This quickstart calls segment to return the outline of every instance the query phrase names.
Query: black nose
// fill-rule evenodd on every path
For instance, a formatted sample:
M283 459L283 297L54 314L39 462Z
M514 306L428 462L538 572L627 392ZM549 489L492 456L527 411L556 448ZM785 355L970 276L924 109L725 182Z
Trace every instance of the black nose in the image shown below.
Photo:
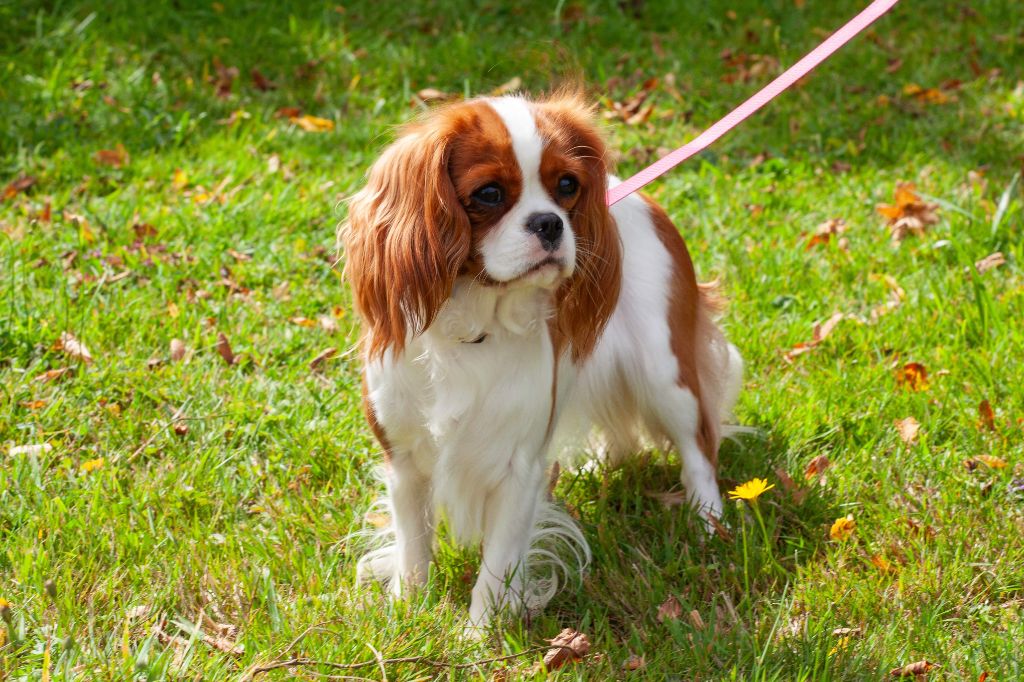
M559 245L563 231L563 223L560 217L553 213L536 213L529 216L526 222L526 229L530 232L536 234L543 248L548 251L554 251Z

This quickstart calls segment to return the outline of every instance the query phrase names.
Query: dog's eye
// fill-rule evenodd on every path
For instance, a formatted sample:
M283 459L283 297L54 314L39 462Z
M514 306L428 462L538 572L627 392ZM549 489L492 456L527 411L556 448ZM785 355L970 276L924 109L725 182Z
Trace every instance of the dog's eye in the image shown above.
M568 197L573 195L579 190L579 184L576 178L570 175L564 175L558 181L557 190L560 195Z
M500 204L503 199L503 192L499 185L492 183L477 190L472 194L472 198L481 204L492 207Z

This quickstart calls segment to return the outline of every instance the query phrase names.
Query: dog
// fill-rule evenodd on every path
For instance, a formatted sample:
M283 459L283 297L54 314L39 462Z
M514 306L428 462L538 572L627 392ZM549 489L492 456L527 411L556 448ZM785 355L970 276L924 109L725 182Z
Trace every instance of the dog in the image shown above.
M363 399L367 421L384 451L388 503L394 541L360 560L358 575L388 580L395 597L426 582L439 512L460 543L482 542L482 564L470 599L469 626L482 629L497 612L541 608L557 588L557 577L532 580L530 561L555 555L537 547L537 537L558 537L574 547L579 564L590 560L585 541L574 521L547 501L547 470L552 452L577 434L599 433L604 460L614 466L646 437L673 444L681 460L681 481L693 506L706 516L719 516L723 508L716 477L719 442L742 382L743 359L715 325L715 296L698 282L684 241L661 206L635 193L608 209L605 194L618 180L608 174L606 148L587 102L576 92L559 92L534 101L521 96L472 99L437 108L403 129L372 166L366 184L350 200L347 222L338 230L346 261L344 269L362 325Z

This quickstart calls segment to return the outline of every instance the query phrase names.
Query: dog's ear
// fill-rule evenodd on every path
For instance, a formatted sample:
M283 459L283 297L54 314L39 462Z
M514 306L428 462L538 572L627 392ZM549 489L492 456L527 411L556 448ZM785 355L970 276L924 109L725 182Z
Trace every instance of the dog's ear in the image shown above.
M573 359L579 361L591 353L617 303L621 284L621 268L622 250L618 232L606 205L607 178L606 147L593 119L593 111L577 90L554 95L538 104L538 112L549 126L558 131L570 153L581 161L584 172L580 180L580 195L569 216L576 241L576 264L574 273L558 290L555 330L571 350Z
M409 338L420 333L429 326L450 294L456 277L470 248L470 224L457 196L448 172L450 137L435 127L423 125L408 131L386 150L370 170L367 185L350 200L347 222L339 234L345 250L345 275L351 286L356 306L364 321L366 349L370 358L379 357L387 348L400 353Z

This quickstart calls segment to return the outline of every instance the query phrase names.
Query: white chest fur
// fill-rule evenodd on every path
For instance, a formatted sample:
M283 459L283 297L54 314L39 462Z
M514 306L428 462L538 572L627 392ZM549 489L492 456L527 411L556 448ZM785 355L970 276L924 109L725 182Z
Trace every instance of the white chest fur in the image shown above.
M546 323L550 310L550 292L540 287L500 289L459 281L441 313L427 332L412 341L400 357L385 356L384 360L368 367L367 375L371 401L392 448L392 457L409 457L425 481L430 481L434 506L444 510L455 533L465 541L479 538L484 529L484 505L489 495L508 478L519 479L542 468L552 411L553 352Z

